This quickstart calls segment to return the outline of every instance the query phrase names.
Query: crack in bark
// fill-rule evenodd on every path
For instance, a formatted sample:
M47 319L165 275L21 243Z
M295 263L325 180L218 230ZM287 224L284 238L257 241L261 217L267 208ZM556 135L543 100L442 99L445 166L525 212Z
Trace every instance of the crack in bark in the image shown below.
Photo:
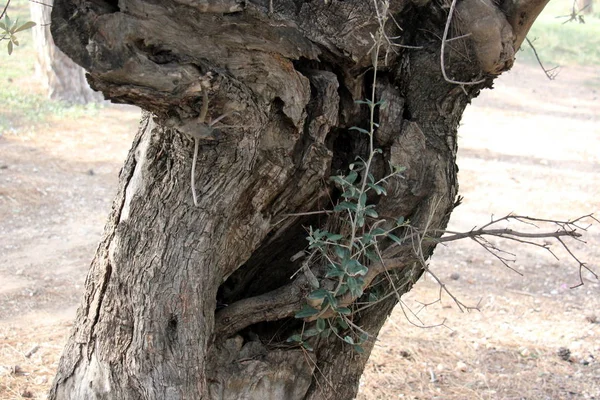
M105 271L100 284L99 290L96 294L98 297L95 315L94 315L93 319L89 328L88 351L88 362L95 348L91 345L94 341L94 333L96 325L100 318L101 310L104 299L110 280L112 273L112 267L110 261L108 261L105 266Z

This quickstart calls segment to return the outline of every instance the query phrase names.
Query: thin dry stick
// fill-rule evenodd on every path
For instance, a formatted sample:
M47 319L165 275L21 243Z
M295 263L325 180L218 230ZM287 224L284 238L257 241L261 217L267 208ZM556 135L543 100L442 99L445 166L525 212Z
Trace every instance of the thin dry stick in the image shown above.
M535 47L531 41L526 37L525 39L533 51L537 61L542 70L549 80L554 80L558 74L559 72L559 67L557 66L553 68L549 69L546 69L543 64L539 56Z
M10 4L11 0L7 0L7 2L1 14L0 15L0 19L2 19L5 15ZM8 26L7 29L9 28Z
M579 271L580 283L571 287L571 288L575 288L583 285L584 284L583 279L582 270L585 269L589 272L597 279L599 279L599 276L584 263L579 260L572 252L569 248L560 237L557 239L565 249L571 256L574 259L579 263Z
M442 39L440 60L441 68L442 73L445 80L450 83L461 85L474 85L479 84L485 82L485 79L481 79L477 81L468 82L456 81L448 77L446 73L445 64L445 56L444 58L445 50L445 46L447 42L447 37L457 0L452 0L443 35Z
M435 274L431 271L425 259L422 249L416 251L418 261L425 272L427 272L438 284L440 289L439 291L438 298L441 300L444 291L453 301L458 307L461 312L468 311L472 309L478 309L475 307L468 306L463 303L453 294L442 280ZM422 244L422 239L419 239L419 243Z

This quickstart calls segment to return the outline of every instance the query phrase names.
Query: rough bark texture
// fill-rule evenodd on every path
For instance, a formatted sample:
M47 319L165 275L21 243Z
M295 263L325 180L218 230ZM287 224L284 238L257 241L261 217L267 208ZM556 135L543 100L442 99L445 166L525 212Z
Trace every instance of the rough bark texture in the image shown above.
M30 1L31 19L37 24L32 29L33 40L36 51L36 75L50 99L65 101L74 104L85 104L93 102L99 102L103 100L102 93L96 92L91 89L85 78L85 70L74 62L55 45L50 32L51 13L53 0L46 0L42 1Z
M265 1L242 2L237 0L111 1L57 0L53 12L53 33L59 46L89 72L91 85L113 101L137 104L148 111L122 171L118 195L86 283L86 293L49 398L55 399L352 399L374 340L366 342L364 355L334 336L312 341L313 352L304 351L284 341L303 326L294 316L310 289L303 276L290 279L303 260L291 261L293 255L306 248L306 226L320 227L330 222L325 214L297 214L331 208L340 194L327 177L345 172L358 154L364 157L369 147L365 136L349 128L368 124L368 110L354 101L367 98L372 86L371 34L378 29L374 2L359 0L338 2L275 0L272 16ZM510 67L520 33L508 22L512 18L494 4L465 1L458 8L452 32L473 34L448 43L444 57L448 77L462 81L486 80L478 85L457 86L444 80L440 67L441 39L447 19L447 7L437 1L397 1L388 9L403 30L390 23L386 30L401 45L381 55L375 96L389 105L377 114L376 146L382 149L371 172L378 178L389 172L388 162L408 167L403 177L390 180L387 197L372 198L380 215L409 218L415 229L444 229L457 198L456 130L466 104L500 72ZM425 270L410 247L388 246L383 255L395 268L389 273L400 293L408 291ZM354 323L375 337L398 299L393 296L351 317ZM210 118L226 115L217 131L198 120L202 105L201 90L209 90ZM190 181L194 143L202 131L195 174L198 205L193 205ZM389 279L376 279L367 290L391 290ZM310 265L317 277L323 279L321 265ZM487 31L478 25L483 18L487 21ZM433 246L422 249L429 257Z

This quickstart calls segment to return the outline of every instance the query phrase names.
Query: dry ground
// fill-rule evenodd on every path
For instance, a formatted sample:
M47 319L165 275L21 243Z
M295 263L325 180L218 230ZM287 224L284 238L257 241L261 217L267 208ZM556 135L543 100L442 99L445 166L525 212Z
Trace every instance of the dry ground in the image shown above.
M361 385L359 399L600 399L600 317L600 283L589 274L584 275L585 286L572 290L568 288L579 281L577 263L558 250L559 261L535 249L499 241L506 250L519 254L514 267L522 276L503 267L480 247L465 241L438 248L431 262L431 270L447 283L452 293L467 305L478 305L479 310L462 313L447 295L437 302L440 287L429 277L417 284L390 318L377 343ZM45 398L81 293L83 281L110 207L119 169L134 133L139 113L132 108L108 107L92 118L51 121L24 134L4 133L0 138L0 399ZM510 212L533 216L567 219L600 210L600 68L565 68L556 82L548 82L537 68L520 65L497 81L496 90L484 92L465 115L460 132L459 177L465 201L452 216L451 229L463 231ZM587 235L588 245L573 244L577 257L600 268L600 227L594 226ZM568 361L556 354L561 346L572 351Z

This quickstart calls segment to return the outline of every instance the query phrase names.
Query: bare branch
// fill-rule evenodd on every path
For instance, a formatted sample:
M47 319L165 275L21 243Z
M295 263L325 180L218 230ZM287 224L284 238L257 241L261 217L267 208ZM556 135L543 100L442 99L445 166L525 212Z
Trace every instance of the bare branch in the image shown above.
M302 275L289 284L262 295L240 300L217 312L215 319L215 338L226 338L244 328L258 322L265 321L272 321L292 316L302 307L303 300L309 291L309 286L306 278Z
M574 237L576 238L581 237L581 234L575 231L559 231L536 233L530 233L517 231L508 228L504 229L487 229L473 230L461 233L455 233L447 230L446 233L453 233L453 235L447 236L437 239L431 239L440 243L453 241L466 238L471 238L484 235L501 237L513 240L518 237L533 238L558 238L564 236Z
M440 64L442 73L445 80L450 83L461 85L474 85L479 84L485 82L485 79L481 79L476 81L468 82L455 81L455 80L449 78L446 73L445 62L445 47L448 40L448 33L451 23L454 11L456 6L457 0L452 0L445 27L442 39L441 47Z
M570 22L575 21L579 22L580 24L585 23L584 16L583 18L582 12L586 9L591 6L591 2L582 8L578 10L576 8L577 4L577 0L573 0L572 9L571 13L567 15L558 16L555 18L567 18L563 23L563 25Z
M468 232L461 232L443 231L451 235L436 239L430 239L440 243L448 242L466 238L470 238L480 245L508 268L516 272L520 275L522 274L509 266L507 262L515 262L514 254L503 251L485 239L484 236L490 236L497 237L521 243L538 247L549 252L554 258L558 260L557 256L552 250L547 243L539 243L532 240L526 240L520 238L535 239L554 239L559 242L573 260L577 262L579 266L580 283L572 287L577 287L583 285L583 278L582 274L584 269L588 271L598 280L598 275L582 261L578 259L563 239L566 236L585 243L580 239L583 235L576 230L587 231L591 224L581 225L585 219L591 219L596 222L600 221L591 214L584 215L575 219L566 221L536 218L510 214L498 219L492 218L490 222L486 224L480 229L473 229ZM508 228L500 229L487 229L488 227L501 222L509 222L514 221L539 228L538 224L541 223L549 224L558 227L557 231L536 233L516 231ZM509 254L514 258L507 258L501 255L500 253Z
M582 270L585 269L589 272L597 279L600 277L584 263L577 258L572 252L569 247L565 244L563 240L559 238L558 240L565 249L571 256L571 257L579 263L579 271L580 283L570 288L575 288L583 285L584 283L583 281Z
M550 69L546 69L543 64L539 56L535 47L531 41L526 37L525 39L533 51L537 61L542 70L549 80L554 80L560 71L558 66L554 67Z
M515 258L509 259L500 255L501 250L492 245L486 240L482 238L474 237L473 240L482 247L493 256L499 260L504 266L522 276L523 274L515 269L508 265L508 262L515 262ZM513 255L515 254L510 254Z
M1 14L0 15L0 19L2 19L5 15L10 4L11 0L7 0L7 2Z

